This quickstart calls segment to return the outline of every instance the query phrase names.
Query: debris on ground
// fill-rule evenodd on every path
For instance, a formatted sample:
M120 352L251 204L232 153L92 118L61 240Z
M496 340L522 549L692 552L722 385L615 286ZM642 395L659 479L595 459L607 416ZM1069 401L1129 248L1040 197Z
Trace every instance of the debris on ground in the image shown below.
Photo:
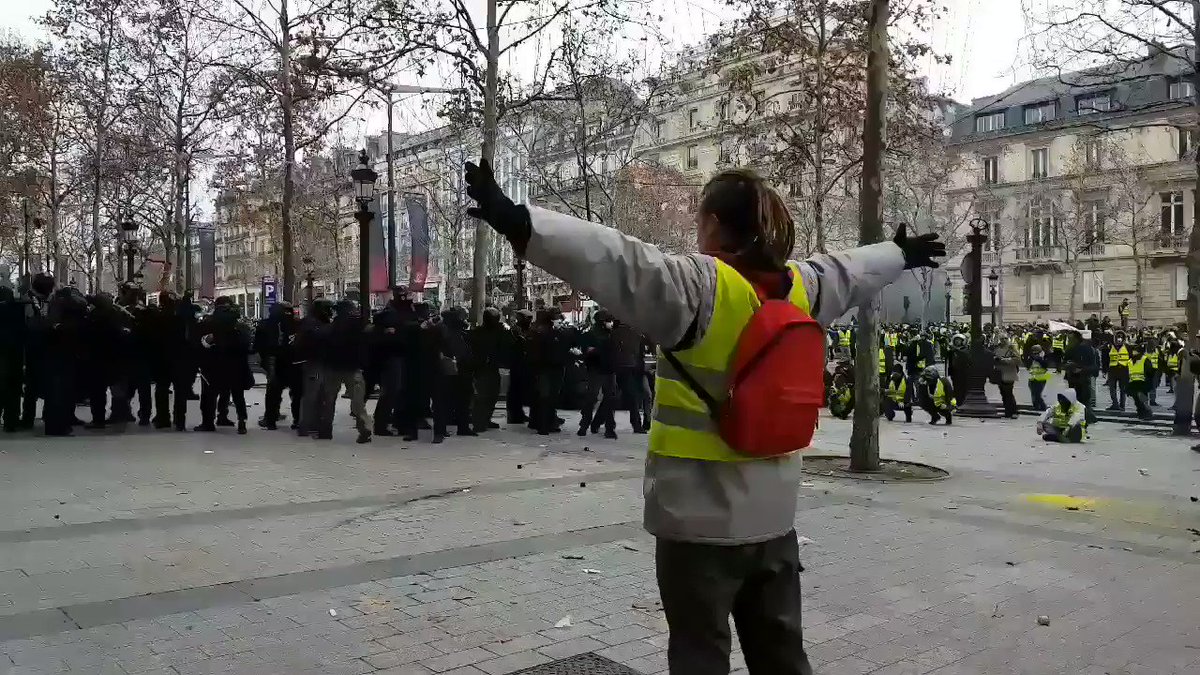
M518 464L517 467L519 469L523 469L523 464Z
M798 536L797 539L799 545L805 545L815 543L813 539L803 536Z
M567 628L572 626L571 617L569 614L555 623L554 628Z
M1199 502L1200 502L1200 497L1194 496L1190 496L1190 501L1194 503Z
M580 488L585 488L587 487L587 483L585 482L580 482L579 485Z
M1006 561L1005 565L1006 564L1008 566L1016 566L1016 563L1011 561Z
M526 522L522 521L514 521L511 523L515 526L523 526L527 524Z
M598 570L589 568L585 568L581 571L585 574L592 575L598 575L602 573Z
M574 554L563 554L560 558L567 560L583 560L585 556Z
M623 545L624 549L629 551L640 552L640 549L637 548L630 545Z
M211 450L205 450L204 449L203 454L214 454L215 451Z
M1043 615L1037 618L1038 625L1043 626L1050 626L1050 617Z
M336 610L334 609L329 609L328 612L331 617L335 617L338 615Z
M1149 471L1147 469L1143 468L1138 468L1138 470L1139 474L1143 476L1148 476L1149 475Z
M811 482L801 482L800 487L805 488L810 488L815 487L815 484Z

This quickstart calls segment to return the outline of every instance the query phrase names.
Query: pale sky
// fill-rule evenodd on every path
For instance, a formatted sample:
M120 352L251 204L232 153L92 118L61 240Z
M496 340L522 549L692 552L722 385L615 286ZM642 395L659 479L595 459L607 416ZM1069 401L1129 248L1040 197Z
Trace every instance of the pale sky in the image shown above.
M934 89L965 103L974 98L998 92L1032 74L1021 66L1021 37L1028 31L1019 0L947 0L948 12L944 20L938 22L930 39L936 51L953 56L950 66L935 66L928 62L923 69ZM671 52L682 50L719 26L721 18L730 11L722 0L651 0L668 22L660 30L666 37L665 45L650 47ZM31 38L40 37L42 33L32 20L50 8L51 0L0 0L0 31L9 31ZM351 134L380 134L385 128L384 117L380 111L365 110L351 120L346 131ZM415 98L397 109L396 131L403 131L409 125L429 126L429 114ZM398 72L393 81L405 83L418 83ZM427 78L419 84L438 85L436 78Z

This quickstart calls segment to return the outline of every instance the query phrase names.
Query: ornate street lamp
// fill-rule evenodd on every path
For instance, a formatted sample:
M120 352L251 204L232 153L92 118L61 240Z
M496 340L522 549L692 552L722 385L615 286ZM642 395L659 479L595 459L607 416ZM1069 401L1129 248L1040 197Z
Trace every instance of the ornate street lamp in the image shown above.
M994 333L997 329L997 309L996 305L999 276L995 268L992 268L987 278L989 283L989 292L991 304L991 323Z
M126 260L126 272L125 277L126 281L132 283L134 279L134 257L137 250L136 235L139 226L128 213L120 224L121 234L121 240L123 243Z
M952 286L952 282L948 276L947 276L944 283L945 289L945 320L948 325L951 320L951 300L952 296L951 292Z
M314 272L313 268L315 261L313 257L305 255L302 260L305 267L306 297L307 308L305 312L310 311L314 295Z
M371 167L369 156L364 148L359 154L359 165L350 172L354 185L356 202L358 207L355 213L355 217L359 225L359 291L361 307L361 315L364 325L370 322L370 271L369 228L373 215L370 210L370 205L374 198L375 185L378 175Z
M971 248L962 263L961 271L968 290L968 302L971 321L970 332L970 351L966 374L967 379L966 392L960 404L959 413L965 417L995 417L998 411L996 407L989 403L985 390L986 379L993 366L992 358L984 345L982 327L982 258L983 246L988 239L986 232L990 232L990 225L985 219L977 217L969 222L972 232L967 238Z

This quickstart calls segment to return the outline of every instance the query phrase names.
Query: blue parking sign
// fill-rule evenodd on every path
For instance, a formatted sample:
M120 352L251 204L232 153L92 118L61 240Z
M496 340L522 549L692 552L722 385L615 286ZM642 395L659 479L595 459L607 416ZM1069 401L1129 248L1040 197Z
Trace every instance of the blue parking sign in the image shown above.
M269 313L271 307L278 302L278 285L275 277L271 275L264 275L261 280L262 294L263 301L262 304L262 314L265 318Z

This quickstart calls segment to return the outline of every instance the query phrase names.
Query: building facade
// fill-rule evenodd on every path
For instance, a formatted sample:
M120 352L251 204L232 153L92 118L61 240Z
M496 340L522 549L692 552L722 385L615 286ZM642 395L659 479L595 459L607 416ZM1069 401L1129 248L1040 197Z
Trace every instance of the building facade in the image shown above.
M948 142L956 165L948 194L965 223L976 225L989 236L983 257L984 275L996 272L996 312L1008 322L1110 316L1115 323L1122 300L1129 300L1130 322L1162 326L1183 320L1187 288L1185 256L1196 194L1195 104L1190 75L1181 72L1178 59L1160 56L1129 64L1110 64L1093 70L1025 82L997 95L977 99L955 122ZM963 291L960 275L952 270L952 295L959 298ZM983 297L985 315L992 308L988 281L984 281Z

